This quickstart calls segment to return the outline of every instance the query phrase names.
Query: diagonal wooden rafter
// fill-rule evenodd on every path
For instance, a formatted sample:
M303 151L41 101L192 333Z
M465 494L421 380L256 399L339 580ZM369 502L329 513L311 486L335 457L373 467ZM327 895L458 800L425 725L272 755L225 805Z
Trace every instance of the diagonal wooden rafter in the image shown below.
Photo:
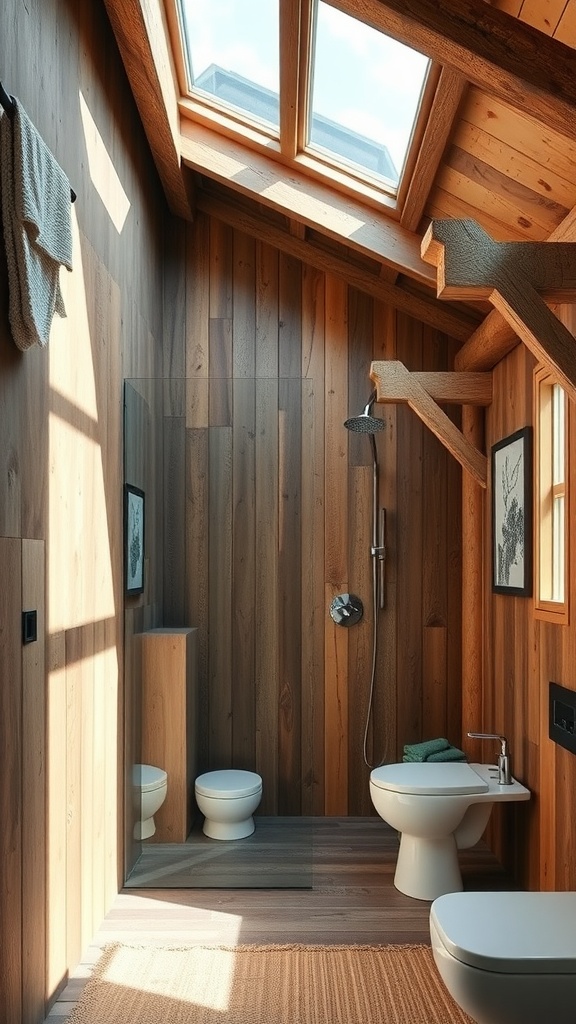
M576 247L574 243L550 242L535 243L527 242L502 243L493 241L474 221L441 221L433 221L422 242L422 257L437 266L438 276L438 294L469 298L484 297L490 301L539 361L546 365L572 399L576 401L576 340L548 307L542 295L558 299L573 299L576 295Z
M462 433L438 405L436 401L484 405L491 404L491 375L450 373L420 373L408 371L402 361L390 360L386 361L374 361L371 366L370 376L376 386L377 402L407 403L431 431L483 488L487 487L487 459Z
M497 309L493 309L456 355L454 364L456 370L479 371L490 369L521 341L513 328ZM548 242L576 242L576 208L573 208L548 238Z

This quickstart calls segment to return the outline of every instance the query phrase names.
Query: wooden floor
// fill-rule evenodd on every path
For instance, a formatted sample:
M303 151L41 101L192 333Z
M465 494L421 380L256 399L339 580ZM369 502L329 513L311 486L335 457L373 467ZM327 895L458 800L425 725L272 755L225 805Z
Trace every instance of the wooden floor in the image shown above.
M244 888L125 888L119 895L71 980L45 1020L52 1022L66 1021L104 944L112 942L211 944L274 943L339 944L428 943L429 903L406 897L394 888L393 877L398 845L397 835L379 818L317 818L276 821L276 829L269 828L270 848L286 842L286 832L292 826L307 838L312 858L309 870L310 888L256 888L250 879ZM515 888L483 843L460 855L465 888L482 890ZM268 887L272 855L257 838L252 843L254 862L251 866ZM145 857L160 861L162 852L149 847ZM263 821L256 826L262 833Z

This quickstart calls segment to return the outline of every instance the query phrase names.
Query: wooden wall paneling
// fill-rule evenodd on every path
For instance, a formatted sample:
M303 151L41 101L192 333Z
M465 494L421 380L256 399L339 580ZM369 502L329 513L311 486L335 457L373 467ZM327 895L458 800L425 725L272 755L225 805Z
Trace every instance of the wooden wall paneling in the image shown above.
M325 684L324 645L325 618L324 559L325 546L324 529L324 443L325 276L313 268L302 265L302 359L303 394L302 539L303 566L302 629L302 769L303 781L302 814L322 815L324 808L324 688Z
M209 309L210 313L209 330L209 374L210 378L209 399L209 422L211 426L232 425L232 398L230 393L233 368L233 230L213 219L210 222L210 250Z
M379 503L386 511L385 607L378 612L377 633L377 658L372 728L374 763L396 760L397 734L397 633L396 624L397 592L397 502L398 498L397 475L397 404L381 404L375 407L376 414L385 419L386 427L376 440L380 466L380 488ZM396 359L396 310L375 302L373 318L373 350L375 359Z
M123 761L123 799L124 813L122 817L123 871L123 880L127 878L141 853L141 842L134 839L134 826L138 812L133 791L133 765L142 763L142 671L140 642L136 638L144 629L142 608L133 605L125 609L124 677L123 702L126 710L124 715L122 735L124 740Z
M280 617L279 632L279 700L278 739L279 774L278 783L279 814L301 814L302 767L300 758L302 694L301 690L302 642L302 620L301 613L303 568L302 563L301 514L302 443L302 400L301 381L280 377L279 384L279 598Z
M266 243L258 240L256 244L256 305L255 328L255 367L256 377L273 379L278 376L279 356L279 256L278 251Z
M346 497L348 493L348 442L342 430L343 421L348 417L348 355L347 348L348 326L347 290L345 284L328 275L325 284L325 420L325 579L326 587L325 652L325 813L329 815L348 813L348 753L347 748L348 720L348 653L347 630L333 623L327 612L333 597L348 590L348 533L349 519Z
M2 881L0 885L0 921L10 922L10 931L0 945L0 975L2 979L2 1009L7 1024L17 1024L21 1020L23 971L22 942L29 935L23 931L22 889L23 819L22 815L23 793L22 764L24 738L22 734L23 669L21 641L22 575L22 547L20 539L2 537L0 541L0 563L2 579L6 582L0 593L0 617L2 642L0 646L0 738L3 755L3 767L0 785L0 804L3 826L0 832L0 855L2 866Z
M196 696L199 720L202 724L197 736L198 747L197 760L202 771L208 766L208 732L206 725L209 721L209 558L210 526L208 497L209 493L209 431L205 429L191 429L186 431L185 500L186 513L185 522L185 622L198 629L197 638L197 692Z
M164 416L162 428L163 442L163 481L162 492L164 500L163 559L163 623L168 626L185 624L186 577L185 539L186 535L186 437L185 416Z
M371 466L351 466L349 470L348 512L349 522L349 591L359 596L363 602L364 614L360 622L347 630L348 680L348 801L349 813L370 815L372 807L369 791L369 770L364 763L364 734L368 715L372 666L374 617L372 560L370 553L372 538L372 492L373 470ZM367 752L370 763L374 764L373 715L370 715L367 737ZM366 445L370 447L367 435L361 435Z
M50 825L47 836L46 855L46 929L47 960L46 991L47 1000L51 1000L64 982L68 965L66 954L67 904L66 861L67 817L66 785L67 767L66 725L67 707L65 644L65 633L61 631L46 635L47 684L46 713L46 736L47 764L45 768L47 779L46 802L46 815Z
M463 638L463 603L462 599L463 583L463 570L462 566L463 550L462 536L463 526L463 482L465 474L457 460L448 457L446 464L446 488L444 500L447 520L447 543L445 568L447 584L447 682L448 686L447 731L450 736L454 736L456 744L462 747ZM463 429L463 409L459 406L449 406L446 411L459 428ZM447 368L453 366L453 355L456 347L444 338L444 349ZM476 605L474 612L482 624L481 595L480 603ZM482 488L478 488L481 492L480 501L484 500ZM482 436L480 450L485 449ZM483 558L481 544L479 558ZM481 578L481 560L478 567ZM444 570L439 565L439 573Z
M233 531L232 544L232 634L231 639L233 655L232 690L232 765L251 770L255 765L255 634L258 627L255 615L255 574L256 552L255 525L255 434L256 426L255 397L256 385L253 368L250 378L235 377L233 381L233 411L232 444L233 453L232 486ZM252 292L252 318L254 297Z
M232 440L232 429L228 427L212 427L209 436L209 517L210 527L208 577L210 582L209 597L209 619L210 625L209 642L209 761L212 768L228 767L232 761L232 669L234 657L232 646L232 535L233 527L232 494L233 453Z
M422 512L422 708L425 738L447 735L448 704L452 696L449 692L447 673L448 641L447 597L447 573L441 569L447 566L448 539L447 534L447 463L450 455L429 430L424 430L422 440L422 492L424 505ZM429 370L444 365L438 335L429 328L422 327L422 370ZM458 742L460 737L459 732L448 737L451 742Z
M184 627L159 627L142 633L138 638L141 648L143 715L142 740L142 762L154 765L166 770L168 778L166 798L155 817L156 831L152 841L164 843L182 843L186 841L191 827L193 797L193 782L197 765L195 737L196 733L196 629Z
M186 271L189 246L189 234L187 222L174 217L167 219L165 230L163 272L163 332L162 343L163 377L173 381L183 382L187 374L187 350L188 328L187 289L188 285Z
M22 537L42 539L46 532L46 503L48 452L48 432L38 426L47 422L48 406L46 379L47 355L36 345L28 354L31 358L26 360L26 374L22 376L23 391L20 408L20 426L19 435L21 447L17 465L12 466L12 473L16 472L20 475L21 499L21 516L20 531Z
M209 219L201 213L197 213L193 224L186 227L186 297L185 301L186 333L185 347L186 425L188 429L207 427L209 422L209 388L210 352L209 339L210 317L210 243L211 232Z
M482 761L481 742L467 738L467 731L482 731L482 702L484 659L486 646L484 629L485 615L485 603L484 566L491 549L491 540L486 539L484 526L485 498L480 487L466 472L462 477L462 560L461 565L462 589L462 688L461 692L462 712L462 744L472 761ZM462 429L465 437L481 451L484 447L484 412L476 407L464 407L462 411Z
M256 385L255 449L255 500L254 517L255 539L254 590L254 623L255 633L254 674L255 730L255 752L257 769L264 781L260 813L270 815L278 813L279 742L278 725L280 714L279 704L281 683L280 652L279 508L280 494L278 380L257 380Z
M302 315L301 276L302 270L300 261L284 253L279 253L279 377L283 377L300 379L302 363Z
M66 905L69 909L67 920L67 962L78 963L83 948L82 911L82 897L84 893L82 874L82 750L82 638L80 629L66 631L65 641L66 645L66 744L68 752L66 767L66 787L65 794L67 815L66 862Z
M397 742L399 755L404 744L422 739L422 622L423 510L422 469L423 447L422 427L418 419L408 407L400 406L397 413L397 489L397 568L398 576L397 621ZM422 360L421 326L407 317L397 316L397 357L411 370L420 369Z
M7 482L0 490L0 535L7 537L17 537L21 535L22 472L21 463L23 458L21 428L20 388L22 377L19 371L20 356L10 337L0 351L0 400L3 411L3 429L0 436L0 463L2 467L2 479Z
M25 796L22 809L22 1024L35 1024L45 1013L46 987L46 862L45 840L46 820L46 770L45 735L46 716L45 659L46 620L45 609L45 546L43 540L22 540L22 610L37 610L37 640L22 647L22 713L23 735L22 758L22 791Z
M256 362L255 351L256 317L256 256L254 239L238 231L233 231L233 351L232 374L233 378L254 378Z

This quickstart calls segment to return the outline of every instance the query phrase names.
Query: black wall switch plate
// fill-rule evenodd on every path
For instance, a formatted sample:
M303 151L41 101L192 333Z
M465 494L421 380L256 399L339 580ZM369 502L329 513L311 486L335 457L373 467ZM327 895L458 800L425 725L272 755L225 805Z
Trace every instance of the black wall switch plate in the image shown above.
M37 610L29 610L22 613L22 643L27 644L37 640Z
M549 686L549 738L561 745L570 751L576 754L576 691L571 690L550 681Z

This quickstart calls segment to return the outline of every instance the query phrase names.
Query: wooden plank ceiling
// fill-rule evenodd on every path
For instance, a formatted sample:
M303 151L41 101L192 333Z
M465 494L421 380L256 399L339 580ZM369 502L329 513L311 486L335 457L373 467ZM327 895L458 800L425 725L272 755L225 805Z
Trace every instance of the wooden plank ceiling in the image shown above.
M485 341L489 336L491 365L516 341L496 311L481 303L465 305L436 299L435 271L421 260L420 245L431 219L473 218L497 241L576 239L576 78L574 74L576 38L576 0L398 0L329 0L332 4L431 56L435 64L435 87L406 181L401 184L398 203L380 203L372 195L350 194L338 180L329 184L307 175L306 167L287 166L282 152L272 157L247 133L243 143L198 117L180 90L177 56L170 45L170 1L156 0L105 0L118 43L171 210L191 220L198 208L317 267L347 279L352 285L405 311L466 344L461 369L486 369ZM280 0L296 16L304 0Z

